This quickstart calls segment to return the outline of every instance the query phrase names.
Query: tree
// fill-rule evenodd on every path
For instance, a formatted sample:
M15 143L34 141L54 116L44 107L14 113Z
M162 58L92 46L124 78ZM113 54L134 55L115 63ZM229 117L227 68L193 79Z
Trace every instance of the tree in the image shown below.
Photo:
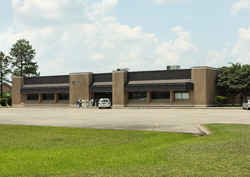
M217 86L221 87L222 88L227 92L229 93L232 99L232 105L234 106L235 95L236 96L243 91L241 90L247 86L242 82L242 78L241 69L242 68L240 63L230 63L231 65L230 67L226 67L226 66L219 68L217 79Z
M240 76L241 74L241 82L243 86L242 87L242 93L246 101L248 95L250 91L250 65L248 64L245 65L243 65L241 69Z
M15 76L22 76L26 77L35 76L39 76L41 72L37 72L38 66L36 62L32 62L36 54L36 53L35 49L32 49L32 45L29 44L29 41L27 41L24 39L19 39L12 47L10 53L11 58L12 62L12 70L13 68L12 75Z
M3 98L3 83L5 82L7 82L11 83L11 82L7 77L7 75L12 71L9 68L9 64L10 60L9 56L7 56L2 52L0 52L0 71L1 77L0 75L1 93L1 98Z

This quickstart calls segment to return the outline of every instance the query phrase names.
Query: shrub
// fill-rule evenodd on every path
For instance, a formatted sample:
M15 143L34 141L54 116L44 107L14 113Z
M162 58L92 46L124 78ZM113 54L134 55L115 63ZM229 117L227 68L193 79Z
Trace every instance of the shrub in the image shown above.
M12 93L10 92L6 92L4 93L3 94L3 98L7 99L7 103L10 107L12 104ZM1 105L1 101L0 103ZM3 104L2 106L4 106ZM1 99L1 98L0 97L0 99Z
M12 99L10 97L7 102L8 105L11 106L12 106Z
M215 98L215 103L217 103L220 108L221 104L223 104L224 100L228 99L227 98L227 97L217 95Z
M1 106L6 106L8 101L8 99L7 98L3 98L1 99L0 97L0 102Z

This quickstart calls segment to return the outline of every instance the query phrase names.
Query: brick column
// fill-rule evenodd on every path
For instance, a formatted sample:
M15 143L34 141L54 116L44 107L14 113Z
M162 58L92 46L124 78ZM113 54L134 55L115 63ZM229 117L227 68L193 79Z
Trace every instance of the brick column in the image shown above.
M147 91L147 103L148 105L151 101L151 91Z
M215 96L219 94L219 90L216 84L216 79L218 71L216 68L200 67L198 68L192 68L191 73L191 77L194 84L193 99L196 107L197 106L206 106L204 107L211 106L216 106L216 104L214 102L214 100Z
M40 104L43 100L43 95L44 94L40 93L38 95L38 103Z
M125 95L124 89L124 85L127 81L127 71L114 71L112 74L112 83L113 81L112 90L112 95L113 107L124 107L126 103L127 98L126 97L128 96L127 93Z
M89 85L92 84L92 79L93 73L71 73L69 77L69 102L70 106L76 106L77 100L79 99L84 100L88 100L92 99L93 95L93 93L90 93L89 90Z
M174 96L174 91L170 91L170 103L171 105L174 101L175 95Z
M54 93L54 104L56 104L58 102L59 98L59 97L58 93Z
M12 80L12 105L14 106L18 104L20 104L25 101L27 100L27 94L21 94L21 88L23 87L24 83L24 78L22 77L13 77Z

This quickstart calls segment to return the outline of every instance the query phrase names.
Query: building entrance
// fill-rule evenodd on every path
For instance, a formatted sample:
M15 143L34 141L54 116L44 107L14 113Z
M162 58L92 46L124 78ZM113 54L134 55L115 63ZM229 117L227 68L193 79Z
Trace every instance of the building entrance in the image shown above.
M97 98L99 100L101 98L107 98L112 99L112 92L95 92L94 96L96 100Z

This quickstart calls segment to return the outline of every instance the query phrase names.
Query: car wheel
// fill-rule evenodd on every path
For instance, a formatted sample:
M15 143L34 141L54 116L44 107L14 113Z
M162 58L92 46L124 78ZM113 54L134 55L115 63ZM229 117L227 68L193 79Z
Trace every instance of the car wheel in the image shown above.
M101 109L100 106L99 109Z

